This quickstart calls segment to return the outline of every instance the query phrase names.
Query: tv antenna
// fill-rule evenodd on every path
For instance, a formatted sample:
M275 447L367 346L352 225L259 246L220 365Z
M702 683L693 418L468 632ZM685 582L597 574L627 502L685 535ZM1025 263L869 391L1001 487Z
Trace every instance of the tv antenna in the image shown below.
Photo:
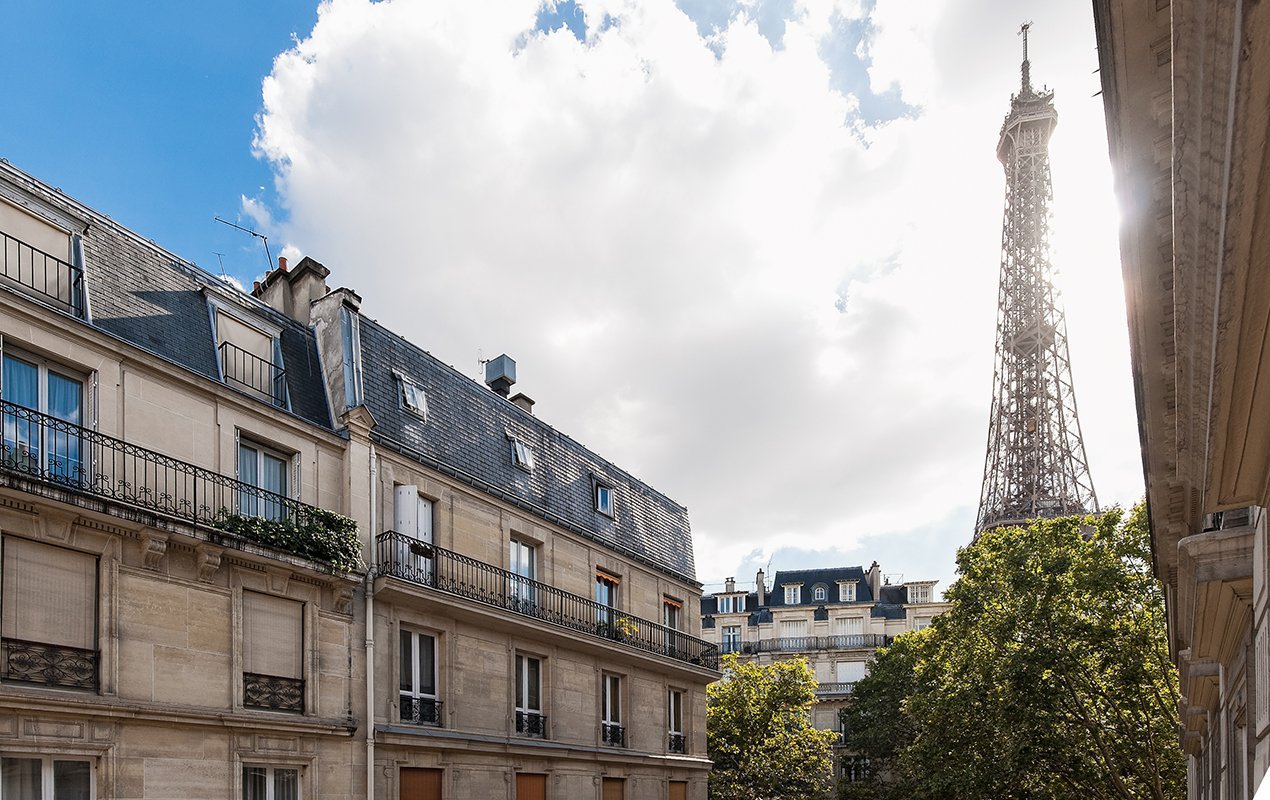
M218 262L220 267L220 276L224 279L228 279L223 263L223 257L224 253L213 251L218 258Z
M267 266L266 271L273 269L273 261L268 244L268 237L256 231L239 225L219 217L215 215L214 220L222 223L241 231L249 234L254 237L262 240L266 255Z

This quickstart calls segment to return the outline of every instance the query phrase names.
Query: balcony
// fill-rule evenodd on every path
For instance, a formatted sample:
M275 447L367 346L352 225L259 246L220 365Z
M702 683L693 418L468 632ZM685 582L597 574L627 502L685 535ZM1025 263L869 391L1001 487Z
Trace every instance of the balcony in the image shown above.
M625 747L625 728L619 724L613 723L602 723L601 728L601 742L606 745L617 747Z
M736 643L725 643L726 651L747 655L771 652L801 652L870 649L887 646L892 642L893 637L881 634L852 634L815 637L784 637Z
M402 722L411 724L438 727L442 727L442 701L431 698L414 698L403 695L400 699L400 716Z
M852 694L856 685L856 682L826 682L818 684L815 693L818 698L847 697Z
M547 716L537 712L517 710L516 715L516 732L521 735L532 738L547 738Z
M352 521L330 512L39 412L0 399L0 473L48 486L57 491L85 495L138 508L188 523L210 527L348 571L360 564L360 544Z
M686 754L686 737L683 733L670 732L668 740L668 751L677 754Z
M622 644L655 655L714 670L718 668L719 653L717 646L657 623L630 615L591 600L521 576L461 554L390 531L377 536L378 573L515 614L565 628L584 635Z
M13 286L41 301L80 318L84 317L83 286L83 269L0 231L0 284Z
M281 408L287 407L286 394L285 371L273 363L235 345L227 341L221 344L218 349L221 372L226 383Z

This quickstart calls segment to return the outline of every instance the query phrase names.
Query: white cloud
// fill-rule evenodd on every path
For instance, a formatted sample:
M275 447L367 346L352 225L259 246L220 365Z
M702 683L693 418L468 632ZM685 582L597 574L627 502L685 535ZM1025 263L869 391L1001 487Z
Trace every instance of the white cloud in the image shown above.
M277 59L266 82L256 147L275 166L288 220L276 224L289 241L332 268L332 281L354 287L366 298L364 310L468 373L479 352L512 354L541 415L690 507L702 580L732 575L753 552L789 553L794 548L842 563L869 563L882 550L908 560L883 569L950 579L954 547L968 541L979 490L991 381L1002 179L994 154L995 137L1017 79L1017 28L988 3L797 3L776 49L742 9L710 48L690 18L669 0L579 0L591 29L582 43L567 30L533 32L537 2L334 2L322 7L316 29ZM1124 340L1111 221L1085 216L1080 237L1059 240L1080 258L1068 296L1097 311L1068 308L1081 406L1095 475L1104 496L1130 501L1139 493L1126 362L1080 349ZM1034 75L1060 87L1060 115L1075 107L1095 61L1091 35L1070 10L1029 2L1018 15L1035 19ZM872 59L867 83L878 93L892 87L921 113L874 126L862 125L854 99L835 92L824 45L834 14L853 20L870 11L863 51ZM1105 139L1084 102L1070 137L1055 141L1055 161L1083 178L1055 180L1063 207L1106 208Z

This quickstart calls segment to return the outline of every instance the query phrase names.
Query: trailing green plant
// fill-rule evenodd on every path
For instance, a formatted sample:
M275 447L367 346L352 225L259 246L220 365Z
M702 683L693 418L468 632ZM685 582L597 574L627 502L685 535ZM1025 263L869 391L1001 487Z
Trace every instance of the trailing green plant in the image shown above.
M282 550L329 565L335 572L347 572L364 568L356 522L348 517L321 508L310 508L303 513L298 521L290 516L275 519L232 513L222 508L213 522L214 527L258 544Z

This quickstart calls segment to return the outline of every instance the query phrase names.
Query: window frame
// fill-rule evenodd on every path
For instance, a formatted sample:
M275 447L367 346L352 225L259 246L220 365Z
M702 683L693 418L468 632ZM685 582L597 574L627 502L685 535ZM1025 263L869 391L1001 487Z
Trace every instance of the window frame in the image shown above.
M419 708L419 701L431 701L433 712L433 724L441 727L440 688L439 682L440 666L438 660L440 635L434 632L416 629L403 625L399 627L398 648L403 647L403 640L409 636L410 652L409 656L410 668L409 681L412 687L408 690L402 687L406 681L399 673L398 678L398 717L403 722L411 722L419 724L430 724L418 719L408 719L404 713L406 706L405 699L409 699L412 706ZM420 678L420 658L424 650L422 642L424 638L430 640L432 674L431 679L431 692L424 691ZM400 672L404 653L399 651L398 666Z
M510 582L509 595L517 601L523 603L532 603L536 601L537 559L538 544L513 535L509 538L508 555L508 571L514 575ZM527 572L523 571L526 559L528 566Z
M220 318L222 314L240 325L256 331L269 340L271 354L270 365L281 374L285 373L285 366L281 343L282 328L257 317L224 298L210 294L207 298L216 364L220 383L257 399L264 393L259 387L243 387L242 381L227 378L221 347L227 342L257 358L260 357L222 336ZM276 395L272 386L269 394L275 406L290 410L289 386L282 380L280 396Z
M301 800L305 797L303 780L305 772L300 764L287 764L267 763L245 760L241 764L242 770L240 788L241 796L247 799L246 782L248 769L266 769L265 797L257 800ZM275 776L278 771L288 771L296 773L296 790L294 798L276 798L275 793Z
M856 591L857 581L841 581L839 584L839 602L856 602Z
M235 454L235 477L241 483L263 492L269 492L289 500L295 500L294 485L299 483L296 473L296 453L289 453L255 438L239 429L237 439ZM238 514L272 520L285 519L290 512L288 504L279 504L280 508L276 509L276 516L270 516L266 509L273 501L263 497L242 493L236 506ZM284 467L282 474L284 484L281 492L274 492L262 485L266 456L282 463ZM255 450L255 481L245 480L243 473L243 448ZM250 512L244 510L244 499L252 504L266 507Z
M399 406L403 411L416 417L425 422L428 422L428 404L426 391L421 384L398 370L394 370L394 375L398 383L398 389L397 394Z
M616 673L602 672L601 677L601 722L606 725L622 726L622 693L623 683L622 676Z
M784 591L784 605L798 605L802 604L801 596L802 592L802 584L784 584L782 587Z
M512 465L525 472L532 472L536 465L535 457L533 447L526 442L518 438L513 437L510 439L512 447Z
M724 653L736 652L740 650L743 635L741 625L721 625L721 644Z
M595 478L593 488L593 504L595 512L610 518L615 518L615 490L612 485Z
M822 585L813 586L813 602L827 602L827 587Z
M0 754L0 762L6 759L19 760L39 760L41 764L41 797L37 800L54 800L56 788L54 772L56 762L68 762L87 763L89 767L89 797L98 797L96 780L97 758L76 754L58 754L3 751ZM0 800L11 800L1 794L0 794ZM0 785L0 793L4 790Z
M0 380L0 397L11 403L79 428L90 429L95 427L95 411L90 408L94 373L73 367L51 358L17 347L6 347L0 340L0 376L5 362L10 359L35 369L35 406L19 403L7 396L3 380ZM2 439L8 445L8 430L11 424L15 435L11 445L16 450L9 458L18 458L22 430L30 438L32 433L40 439L36 444L39 463L27 468L38 469L40 475L74 483L84 478L83 472L91 473L92 467L88 462L92 448L86 448L82 437L74 434L64 433L43 423L5 414ZM70 420L51 411L50 407L50 375L78 385L77 420ZM59 453L67 465L59 470L54 463ZM82 473L78 477L74 473L76 468Z
M667 700L667 726L669 735L684 735L684 720L683 707L685 692L681 689L668 687Z
M669 596L663 595L662 601L663 611L663 626L671 630L681 632L683 631L684 615L683 603L675 598Z
M539 656L519 651L515 653L516 665L517 697L515 704L515 711L543 715L543 675L545 659ZM532 687L537 697L536 707L531 707L529 699L531 686L529 665L531 661L537 664L537 678L536 685Z

